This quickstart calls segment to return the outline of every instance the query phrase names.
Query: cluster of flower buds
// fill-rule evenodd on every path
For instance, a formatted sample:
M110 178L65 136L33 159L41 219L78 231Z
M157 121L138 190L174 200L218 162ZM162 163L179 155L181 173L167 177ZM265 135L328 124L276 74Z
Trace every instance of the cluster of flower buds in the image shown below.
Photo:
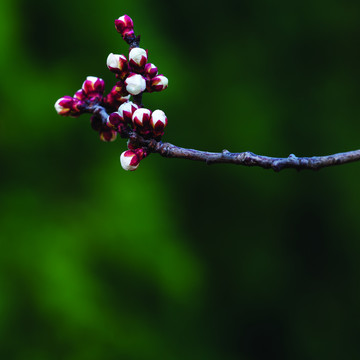
M123 55L110 53L106 61L108 69L115 74L117 81L109 93L104 95L105 84L103 80L89 75L84 82L81 89L76 92L73 97L65 96L56 101L55 108L59 115L76 117L86 112L95 114L91 117L91 127L99 133L100 139L107 142L116 140L118 133L123 137L129 137L129 133L135 133L146 139L154 139L159 141L163 135L167 122L166 114L160 110L152 111L141 106L141 95L145 92L157 92L166 89L168 85L168 79L163 75L158 73L157 67L148 61L148 51L138 46L140 38L135 36L133 22L127 14L115 20L115 28L130 46L128 58ZM122 153L120 157L120 163L125 170L135 170L142 159L148 155L148 150L128 142L128 150ZM133 101L129 100L133 95Z
M104 90L105 86L104 81L100 78L92 76L88 76L86 80L83 83L82 88L75 93L73 97L65 96L57 100L55 104L55 108L58 114L65 116L71 116L76 117L80 115L85 112L86 106L90 103L99 102L103 95Z
M162 74L159 75L157 67L153 64L148 62L148 51L139 47L134 47L130 49L128 59L123 55L110 53L107 59L107 67L114 73L119 80L117 84L119 90L117 92L120 96L133 95L138 95L146 91L147 92L162 91L168 87L168 79Z
M152 138L159 140L164 133L164 130L167 124L167 118L165 114L162 110L158 110L152 111L146 108L141 107L130 101L129 101L119 106L118 111L110 114L107 119L106 124L109 129L122 133L129 125L137 133L147 139Z

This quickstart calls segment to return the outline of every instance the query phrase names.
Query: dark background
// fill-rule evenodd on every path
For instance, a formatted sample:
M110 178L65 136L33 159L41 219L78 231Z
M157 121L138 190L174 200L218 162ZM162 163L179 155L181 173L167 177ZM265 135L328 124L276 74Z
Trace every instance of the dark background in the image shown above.
M170 120L163 140L182 146L215 151L249 151L274 156L302 156L323 155L359 148L360 126L360 16L360 2L324 0L294 2L282 1L181 1L84 2L64 0L60 2L2 0L0 4L0 106L0 358L12 360L116 360L170 360L355 359L360 356L359 334L360 270L359 185L360 167L358 163L324 169L318 172L287 170L278 173L257 168L205 164L151 155L135 172L122 171L118 155L127 148L124 140L104 144L90 127L88 115L76 119L59 117L54 110L55 100L78 90L87 75L103 77L110 91L115 79L105 66L108 53L127 53L127 46L114 29L114 19L126 13L134 19L136 33L142 35L141 46L149 50L149 57L169 79L169 88L163 92L144 96L144 105L164 110Z

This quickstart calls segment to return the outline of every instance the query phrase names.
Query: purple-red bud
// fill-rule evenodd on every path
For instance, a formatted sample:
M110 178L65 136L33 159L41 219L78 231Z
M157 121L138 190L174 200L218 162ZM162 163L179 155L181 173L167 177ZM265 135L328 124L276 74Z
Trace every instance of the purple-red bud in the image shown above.
M128 63L126 58L124 55L120 55L111 53L108 55L107 62L107 66L109 70L119 75L120 78L124 78L128 73Z
M81 105L83 105L83 102L75 98L68 96L64 96L56 101L55 106L54 104L55 109L59 115L66 116L76 116L80 115L81 111Z
M149 109L143 108L139 108L133 113L132 120L133 124L137 127L139 127L142 129L148 129L150 124L151 111Z
M126 90L124 83L122 81L118 81L114 87L112 89L109 94L106 95L103 100L105 104L109 107L114 110L118 108L121 104L128 101L130 97L130 96Z
M164 129L167 125L168 120L165 114L162 110L156 110L152 113L150 121L150 125L152 128L155 136L162 136L164 131Z
M86 95L84 93L82 89L80 89L74 94L74 98L78 100L83 101L86 99Z
M151 78L155 77L158 73L158 69L155 65L151 63L147 63L145 66L144 73L144 75L151 79Z
M103 129L105 130L100 131L100 138L101 140L106 142L110 142L114 141L117 137L117 132L113 130Z
M163 75L158 75L156 76L150 80L150 91L161 91L167 88L168 86L168 79Z
M115 27L117 31L121 34L124 39L134 37L134 30L133 21L128 15L124 15L115 20Z
M82 89L84 93L87 97L98 97L102 95L104 91L105 87L105 85L104 81L100 78L92 76L88 76L86 80L84 82L82 86Z
M126 150L128 151L124 151L120 156L120 162L123 169L128 171L132 171L136 170L139 164L141 159L140 158L133 150Z
M103 129L104 126L102 122L101 118L98 117L94 115L90 118L90 123L93 130L98 131L98 132Z
M112 112L107 119L106 124L108 127L113 128L117 128L120 123L124 123L124 118L117 112Z
M130 123L132 122L132 117L134 112L138 109L138 105L130 101L124 103L118 108L118 112L120 115L125 121L125 122Z

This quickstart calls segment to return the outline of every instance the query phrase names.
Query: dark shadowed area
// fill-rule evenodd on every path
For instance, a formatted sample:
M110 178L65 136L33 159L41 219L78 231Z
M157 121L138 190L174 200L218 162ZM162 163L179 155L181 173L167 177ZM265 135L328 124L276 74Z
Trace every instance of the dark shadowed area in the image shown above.
M164 140L180 146L212 151L248 151L271 156L311 156L360 149L360 2L321 0L299 2L246 0L211 3L203 1L93 1L31 2L27 0L0 1L0 92L1 102L0 141L0 358L12 360L236 360L320 360L356 359L360 357L359 333L360 329L360 162L316 171L285 170L281 172L230 165L212 165L151 155L133 172L122 171L118 156L127 148L125 139L105 144L90 127L88 114L76 119L56 115L54 101L65 95L73 95L88 75L103 77L108 92L116 81L105 65L109 52L128 55L128 47L115 30L113 20L126 13L134 19L136 33L141 35L141 46L149 50L149 58L169 80L169 88L162 93L144 94L143 103L151 109L164 109L169 121Z

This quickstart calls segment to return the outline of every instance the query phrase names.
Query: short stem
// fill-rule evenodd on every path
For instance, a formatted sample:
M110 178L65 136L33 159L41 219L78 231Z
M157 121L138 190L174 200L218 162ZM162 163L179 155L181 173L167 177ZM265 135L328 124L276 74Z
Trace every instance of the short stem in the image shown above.
M143 93L139 93L141 94L131 96L133 97L133 101L139 108L143 107L142 101L142 97Z

